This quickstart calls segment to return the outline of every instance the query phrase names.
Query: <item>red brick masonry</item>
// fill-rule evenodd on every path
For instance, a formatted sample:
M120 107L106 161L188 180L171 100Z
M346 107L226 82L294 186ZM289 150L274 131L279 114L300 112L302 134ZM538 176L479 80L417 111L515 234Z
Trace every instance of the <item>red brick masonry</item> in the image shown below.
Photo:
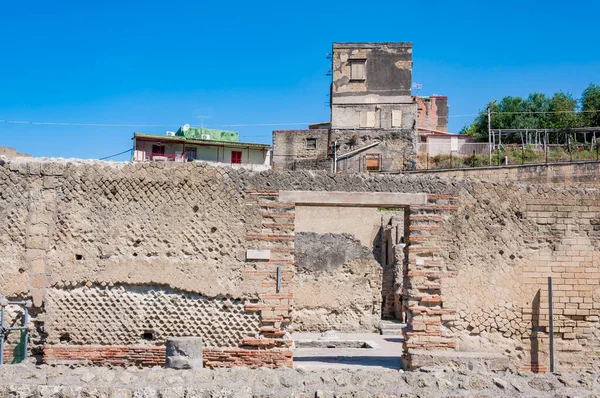
M53 345L44 347L43 362L49 364L65 364L100 365L128 365L151 366L165 366L165 347L147 346L126 346L122 345L98 346ZM292 351L288 349L274 350L256 350L232 348L228 349L204 348L203 353L204 366L209 368L241 366L278 368L283 367L292 367Z

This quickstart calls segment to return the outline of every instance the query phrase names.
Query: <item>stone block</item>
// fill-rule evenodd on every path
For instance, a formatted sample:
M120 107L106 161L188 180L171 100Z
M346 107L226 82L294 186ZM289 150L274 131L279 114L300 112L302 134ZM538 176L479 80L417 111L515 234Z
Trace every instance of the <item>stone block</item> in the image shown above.
M246 253L246 260L269 260L271 256L271 251L269 250L247 250Z
M202 337L177 337L175 338L170 338L166 340L166 368L181 369L198 369L203 367L202 344Z

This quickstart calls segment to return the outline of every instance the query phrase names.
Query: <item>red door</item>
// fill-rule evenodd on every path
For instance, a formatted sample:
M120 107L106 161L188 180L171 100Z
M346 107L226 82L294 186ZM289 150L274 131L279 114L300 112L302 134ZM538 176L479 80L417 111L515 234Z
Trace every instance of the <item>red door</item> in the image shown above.
M241 164L242 162L242 152L240 151L232 151L231 154L231 163L234 164Z

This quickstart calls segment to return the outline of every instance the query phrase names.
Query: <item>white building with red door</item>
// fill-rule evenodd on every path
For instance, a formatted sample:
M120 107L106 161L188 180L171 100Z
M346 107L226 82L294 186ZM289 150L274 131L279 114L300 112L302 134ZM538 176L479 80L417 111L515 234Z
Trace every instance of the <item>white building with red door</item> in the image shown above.
M235 168L240 167L256 170L265 170L271 168L271 152L269 144L238 142L238 132L201 128L196 128L185 125L176 132L168 132L164 135L156 135L140 133L133 133L134 149L133 162L189 162L193 161L208 162L231 166Z

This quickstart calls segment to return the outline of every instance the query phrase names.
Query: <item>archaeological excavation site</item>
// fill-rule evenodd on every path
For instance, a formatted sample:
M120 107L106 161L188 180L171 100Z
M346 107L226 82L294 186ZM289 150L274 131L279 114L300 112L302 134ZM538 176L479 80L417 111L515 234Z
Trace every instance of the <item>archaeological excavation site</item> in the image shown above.
M456 370L446 381L458 389L462 382L506 396L531 391L538 394L563 388L595 389L600 368L600 198L597 163L515 167L488 174L482 169L396 174L333 174L322 171L253 171L195 163L179 164L19 159L0 161L0 290L5 340L0 388L6 397L23 382L31 393L52 378L64 381L68 369L81 385L104 379L99 388L127 387L120 374L127 371L141 389L158 372L165 387L185 389L195 381L166 368L167 341L182 337L200 337L202 365L197 377L248 378L251 388L259 378L277 379L260 388L284 388L287 396L313 396L328 376L343 391L382 391L381 396L399 396L403 390L390 390L389 380L396 379L410 391L424 382L423 388L440 388L440 376ZM501 372L504 378L473 376L468 372ZM578 374L579 380L562 380L560 374ZM324 391L319 396L356 396ZM385 389L378 390L377 379L388 380ZM321 377L313 386L301 381ZM326 350L344 352L329 357ZM343 374L344 365L355 368Z

